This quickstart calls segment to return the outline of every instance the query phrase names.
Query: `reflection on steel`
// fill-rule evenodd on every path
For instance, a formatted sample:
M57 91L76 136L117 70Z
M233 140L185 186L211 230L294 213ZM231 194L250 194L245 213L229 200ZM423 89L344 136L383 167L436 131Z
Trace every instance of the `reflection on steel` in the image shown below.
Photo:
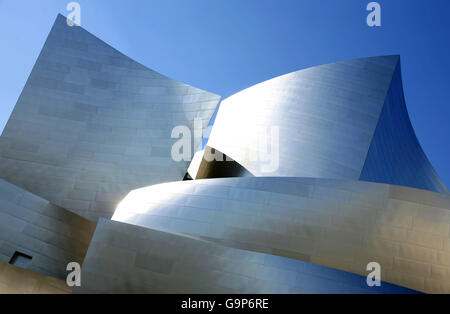
M194 237L173 234L102 219L100 219L82 270L83 285L74 288L74 293L187 293L191 294L228 293L381 293L415 293L414 291L383 282L380 287L369 287L366 283L366 277L284 257L232 248L201 240Z
M190 162L174 162L171 157L172 144L178 139L171 139L172 128L179 125L188 126L193 134L194 119L201 119L205 128L213 114L220 97L163 76L130 59L80 27L68 27L64 17L59 15L0 139L0 177L50 201L94 221L101 217L111 218L117 204L131 189L157 183L181 180Z
M255 177L200 180L162 184L132 191L119 205L114 215L113 220L158 230L191 235L225 246L287 257L323 265L363 275L367 274L366 267L369 262L375 261L381 264L383 280L419 291L439 293L450 293L449 275L450 267L450 195L397 186L350 180L295 178L271 178Z
M207 145L229 156L255 176L279 176L357 179L421 188L446 193L447 189L435 172L420 147L410 123L404 101L398 56L387 56L353 60L314 67L275 78L246 89L224 100L221 104ZM273 171L262 171L265 163L257 157L262 149L255 145L273 125L279 128L279 167Z

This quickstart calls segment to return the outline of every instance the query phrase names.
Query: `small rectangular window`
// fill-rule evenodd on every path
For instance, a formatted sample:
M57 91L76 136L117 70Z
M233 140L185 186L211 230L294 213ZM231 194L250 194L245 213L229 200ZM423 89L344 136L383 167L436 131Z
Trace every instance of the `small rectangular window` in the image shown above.
M30 263L32 259L32 257L23 253L16 251L12 257L9 263L10 264L15 265L19 267L26 268Z

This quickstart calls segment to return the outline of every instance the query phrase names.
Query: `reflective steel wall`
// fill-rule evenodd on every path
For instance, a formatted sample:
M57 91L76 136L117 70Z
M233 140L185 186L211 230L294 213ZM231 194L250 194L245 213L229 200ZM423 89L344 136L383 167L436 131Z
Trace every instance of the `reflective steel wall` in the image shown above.
M447 194L447 189L436 173L423 152L411 126L406 108L402 86L399 56L386 56L353 60L314 67L278 77L256 85L225 99L221 104L207 144L229 156L255 176L279 176L356 179L415 187ZM279 139L276 147L269 146L272 128L279 128ZM269 158L277 158L278 167L266 171ZM270 156L265 152L278 151L280 156ZM195 160L192 169L199 163Z
M193 131L194 119L198 117L206 127L219 101L218 96L168 78L130 59L80 27L69 27L61 14L56 21L0 139L0 177L50 201L94 221L99 217L111 217L118 202L132 189L143 186L182 179L190 162L174 162L171 157L172 144L178 139L171 139L172 128L181 124ZM196 140L193 149L200 143Z
M358 179L391 81L394 70L399 60L397 55L353 60L314 67L284 75L253 86L222 101L207 145L229 156L256 176L289 176ZM264 162L261 154L264 149L258 145L269 139L272 126L279 129L279 167L273 171L264 171Z
M419 145L408 117L402 86L399 56L385 56L352 60L315 67L281 76L246 89L226 99L218 108L219 96L167 78L130 59L81 28L67 26L64 16L58 16L46 42L0 139L0 262L9 262L15 251L34 256L28 269L64 279L66 263L83 261L82 286L74 292L201 293L409 293L414 291L450 294L450 196ZM186 125L193 135L195 119L209 126L202 140L194 138L194 147L199 147L192 162L175 162L170 154L176 139L171 138L173 127ZM369 288L366 283L367 265L370 261L381 264L382 288ZM210 148L235 160L227 164L205 161ZM180 182L190 177L215 179ZM100 219L86 255L94 227L94 222ZM3 282L0 263L0 290Z
M381 266L382 280L420 291L434 293L450 293L450 195L404 187L351 180L296 178L270 178L256 177L200 180L162 184L132 191L119 205L112 220L169 232L187 234L230 247L259 252L310 262L367 276L367 263L378 262Z
M383 282L381 287L368 288L365 277L283 257L232 248L191 237L163 232L112 221L101 219L96 230L82 270L83 285L74 288L74 293L187 293L191 294L228 293L414 293L414 291Z
M63 208L53 205L46 200L0 179L0 262L6 263L10 262L16 251L32 258L27 265L21 265L29 270L65 280L67 274L66 267L68 263L75 262L82 264L95 228L94 223ZM11 269L0 275L0 286L6 282L5 277L9 271L14 278L16 273L20 278L23 274ZM27 286L24 282L20 287Z

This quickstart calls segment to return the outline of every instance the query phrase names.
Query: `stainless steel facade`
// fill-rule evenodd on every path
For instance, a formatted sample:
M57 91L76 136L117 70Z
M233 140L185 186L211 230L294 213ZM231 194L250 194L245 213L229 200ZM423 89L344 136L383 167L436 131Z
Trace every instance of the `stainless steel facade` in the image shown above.
M16 252L25 254L32 258L25 268L40 273L65 280L67 274L66 267L68 263L75 262L82 264L92 236L96 227L94 223L67 210L49 203L48 201L0 179L0 263L9 263Z
M199 118L206 127L221 97L168 78L130 59L80 27L69 27L64 17L59 15L56 21L0 139L0 177L56 204L94 221L101 217L110 218L118 202L132 189L152 184L180 180L184 177L190 161L176 162L171 159L172 144L178 139L171 139L172 128L180 125L187 126L193 132L195 118ZM198 147L199 139L194 145Z
M256 176L283 176L358 179L371 141L399 56L388 56L353 60L314 67L284 75L253 86L223 100L218 113L207 145L229 156ZM258 159L260 147L255 145L260 139L269 134L271 127L279 127L279 167L271 172L263 171L264 162Z
M420 147L409 120L403 93L399 56L385 56L345 61L311 68L281 76L246 89L226 99L219 105L219 96L170 79L149 69L125 56L80 27L69 27L63 15L58 17L0 139L0 292L5 290L5 268L21 276L32 271L64 279L67 262L82 262L82 286L75 289L76 293L407 293L415 292L450 293L450 195ZM200 119L205 127L204 138L193 143L198 149L192 162L175 162L171 157L173 127L186 126L194 134L194 119ZM5 265L17 251L34 257L26 272L20 273ZM382 287L367 287L366 278L369 261L381 264ZM233 158L233 166L204 162L210 148ZM267 172L265 150L276 152L278 166ZM33 272L30 287L19 287L28 291L38 291L36 280L49 283L47 278ZM279 136L273 145L259 145L271 143L272 129L276 129Z
M421 149L410 123L403 94L399 56L386 56L352 60L314 67L284 75L253 86L222 101L207 145L229 156L255 176L278 176L332 178L362 180L409 186L444 193L449 193ZM270 143L270 130L273 126L279 129L279 166L269 171L263 170L267 162L260 157L266 148L255 145L265 139Z
M366 283L366 277L275 255L237 249L220 245L189 236L163 232L108 220L100 219L82 269L83 285L74 288L74 293L198 293L206 294L217 293L414 293L414 291L383 282L381 287L369 288Z
M167 232L187 234L215 243L235 248L277 255L331 267L363 275L367 274L366 265L371 262L378 262L381 266L383 280L419 291L433 293L450 293L450 195L404 187L351 180L297 178L256 178L232 178L200 180L162 184L132 191L120 204L112 219L122 222Z
M360 176L361 180L394 184L419 188L444 193L448 193L447 187L441 180L429 162L417 139L408 116L402 85L400 64L398 64L393 76L390 88L375 132Z

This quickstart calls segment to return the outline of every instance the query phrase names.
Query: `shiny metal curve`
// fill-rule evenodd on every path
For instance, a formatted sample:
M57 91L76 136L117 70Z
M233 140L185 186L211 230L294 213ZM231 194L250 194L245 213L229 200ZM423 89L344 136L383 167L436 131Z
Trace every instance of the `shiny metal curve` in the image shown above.
M301 260L363 275L367 274L366 267L369 262L378 262L382 268L383 280L422 292L449 293L450 263L450 196L423 190L391 185L349 180L298 178L255 177L251 178L231 178L200 180L162 184L132 191L119 205L112 220L167 232L186 234L230 247L276 255Z
M394 55L351 60L313 67L274 78L246 89L223 100L220 105L207 145L229 156L255 176L281 176L350 179L371 181L420 188L448 194L447 188L436 173L420 147L409 120L403 93L399 56ZM263 145L270 142L270 131L273 127L279 130L278 148ZM266 151L277 151L276 159L277 167L267 167Z
M74 288L74 293L141 293L222 294L265 294L332 293L377 294L381 293L398 294L409 294L418 292L406 288L390 284L382 281L381 286L368 287L366 277L306 262L253 251L248 251L220 245L191 236L169 233L104 219L100 219L82 269L83 285Z

